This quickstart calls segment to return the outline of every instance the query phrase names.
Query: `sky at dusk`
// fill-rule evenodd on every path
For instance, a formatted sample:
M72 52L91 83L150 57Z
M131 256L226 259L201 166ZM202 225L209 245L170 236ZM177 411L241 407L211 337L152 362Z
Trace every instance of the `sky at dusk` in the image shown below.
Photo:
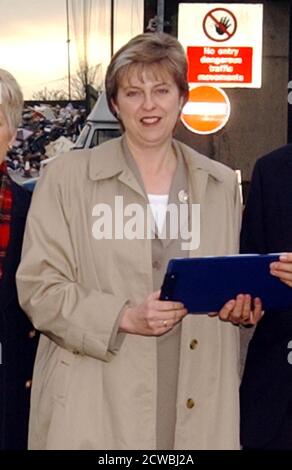
M19 82L22 88L26 99L31 98L32 93L45 87L53 89L61 88L67 90L67 64L68 58L67 39L66 0L0 0L0 67L9 70ZM102 75L110 58L110 0L93 0L88 51L89 66L102 65ZM141 32L143 28L143 0L116 0L115 28L116 32L115 43L115 50L132 36ZM80 45L76 39L76 34L80 37L80 22L76 13L82 12L82 0L69 2L70 16L70 51L71 73L76 71L80 57ZM73 16L73 4L75 8L75 15Z

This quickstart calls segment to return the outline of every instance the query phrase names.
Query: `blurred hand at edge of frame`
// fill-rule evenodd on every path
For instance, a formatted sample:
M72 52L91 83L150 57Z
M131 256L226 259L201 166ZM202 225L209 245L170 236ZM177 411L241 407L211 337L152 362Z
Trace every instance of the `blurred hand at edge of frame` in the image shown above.
M264 313L262 309L262 304L261 299L257 297L253 299L251 297L249 294L237 294L236 299L232 299L227 302L218 313L212 312L209 313L209 316L217 316L223 321L230 322L236 325L251 326L255 325L259 322L262 317Z
M277 277L284 283L290 287L292 287L292 253L284 253L279 256L279 261L272 262L270 265L270 271L271 275Z

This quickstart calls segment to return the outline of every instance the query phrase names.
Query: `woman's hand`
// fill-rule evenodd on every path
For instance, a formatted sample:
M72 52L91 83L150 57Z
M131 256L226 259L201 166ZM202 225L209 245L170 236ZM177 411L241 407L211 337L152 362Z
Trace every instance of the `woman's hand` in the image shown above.
M225 321L229 321L237 325L256 325L263 315L261 299L257 298L253 298L253 303L250 294L239 294L236 298L229 301L225 304L218 314L221 320Z
M280 261L272 262L270 265L270 273L274 276L278 277L282 282L286 284L290 287L292 287L292 253L287 253L280 255L279 260Z
M120 324L119 331L134 334L148 336L160 336L173 328L176 324L180 322L187 313L187 311L182 303L178 302L159 300L160 291L156 291L148 296L142 304L134 307L127 307L122 316Z

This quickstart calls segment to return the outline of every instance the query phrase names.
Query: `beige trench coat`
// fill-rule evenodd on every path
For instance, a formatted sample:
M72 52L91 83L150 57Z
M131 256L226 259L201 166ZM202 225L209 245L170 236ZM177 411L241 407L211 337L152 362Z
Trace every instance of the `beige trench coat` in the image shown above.
M93 207L100 202L114 204L115 195L122 195L126 204L136 202L147 204L143 192L125 162L122 153L121 139L116 139L91 150L73 152L58 159L48 166L34 194L26 229L22 260L17 276L20 302L37 329L42 331L33 378L29 439L30 449L155 449L157 381L157 338L115 333L118 316L127 302L140 303L152 290L151 240L96 240L91 233L95 219L92 215ZM238 387L239 340L237 327L205 315L188 315L183 321L181 335L180 367L178 380L175 449L239 449L239 420ZM237 252L241 210L235 173L220 163L212 161L180 143L174 142L180 147L189 170L191 200L201 205L201 241L199 249L191 252L190 256L221 255ZM194 339L198 341L195 349L189 346ZM190 409L190 399L195 405Z

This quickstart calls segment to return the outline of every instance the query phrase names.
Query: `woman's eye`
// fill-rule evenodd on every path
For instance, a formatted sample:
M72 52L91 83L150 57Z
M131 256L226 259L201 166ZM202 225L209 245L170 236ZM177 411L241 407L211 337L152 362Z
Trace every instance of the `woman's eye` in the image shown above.
M158 90L157 88L157 92L160 94L167 94L169 90L166 88L159 88Z
M138 95L138 91L136 90L131 90L130 92L129 90L126 94L127 97L134 97Z

